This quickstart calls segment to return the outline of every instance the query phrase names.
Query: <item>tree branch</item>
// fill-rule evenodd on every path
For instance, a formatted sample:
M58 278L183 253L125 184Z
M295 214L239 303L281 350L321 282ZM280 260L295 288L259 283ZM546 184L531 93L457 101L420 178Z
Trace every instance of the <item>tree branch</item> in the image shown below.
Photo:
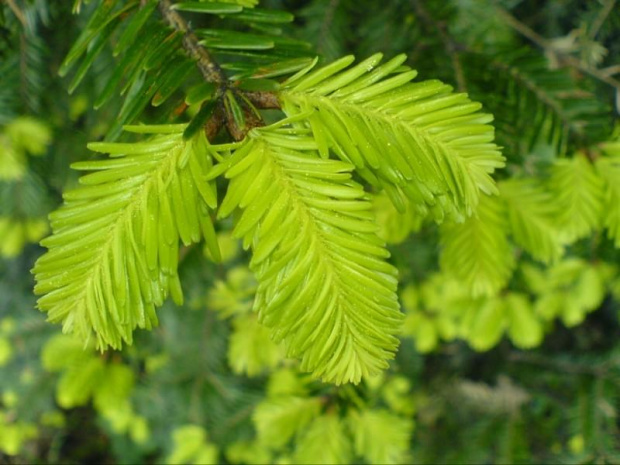
M271 92L244 92L237 89L231 89L235 95L242 97L238 100L243 109L246 125L240 128L231 114L218 105L215 113L207 122L204 128L208 139L212 140L217 134L222 126L226 125L228 131L235 141L242 140L252 128L264 126L264 121L256 109L280 108L280 103L275 94ZM226 89L230 88L230 84L222 69L212 57L207 49L201 45L198 38L194 33L185 19L173 9L173 5L170 0L160 0L158 5L161 15L173 29L183 33L182 46L191 58L194 59L204 79L219 86L220 95L224 94Z
M168 0L159 0L159 9L161 14L171 27L176 30L180 31L184 34L182 43L184 48L188 53L191 58L197 60L197 66L206 81L222 85L226 84L227 80L221 68L213 59L208 51L199 43L199 39L192 31L186 20L172 8L172 3Z
M271 92L263 91L244 91L243 94L256 108L261 109L281 109L281 104L275 93Z

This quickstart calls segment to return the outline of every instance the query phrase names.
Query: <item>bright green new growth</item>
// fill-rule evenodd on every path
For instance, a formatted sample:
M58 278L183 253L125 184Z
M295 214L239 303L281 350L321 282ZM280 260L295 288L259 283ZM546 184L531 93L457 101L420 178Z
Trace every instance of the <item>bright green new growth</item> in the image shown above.
M314 147L314 141L305 135L284 129L280 131L257 130L250 137L250 141L232 157L225 176L231 179L226 198L222 202L218 216L227 216L236 206L244 210L237 223L233 233L254 249L251 266L259 282L255 304L261 322L272 329L272 338L284 341L289 355L302 357L302 368L336 383L354 382L387 366L385 359L390 358L398 343L395 335L400 319L396 290L396 269L384 261L389 255L382 241L374 234L376 227L369 202L361 185L350 181L352 167L342 162L320 158ZM288 147L310 148L302 152Z
M461 219L472 214L478 202L480 193L495 194L497 190L490 175L495 169L504 166L503 158L493 140L492 116L478 112L482 105L470 101L465 94L454 94L451 87L436 80L411 83L417 72L401 65L407 57L400 55L380 66L382 54L376 54L353 67L345 70L355 59L351 56L343 58L302 78L295 76L285 83L281 94L284 110L289 115L309 113L308 117L321 157L327 158L330 150L340 158L355 165L357 172L372 185L386 190L397 208L404 210L407 197L422 214L431 211L434 218L441 221L445 215Z
M488 206L474 217L480 199L498 193L491 174L505 162L493 140L492 116L478 112L481 106L439 81L411 82L418 73L404 65L404 54L383 63L379 53L353 66L352 55L315 69L317 59L309 65L302 44L284 38L198 28L195 35L186 35L186 51L201 69L203 80L185 99L202 105L189 125L125 126L126 131L155 135L145 142L89 144L93 151L111 153L109 160L75 163L74 168L93 172L80 178L81 186L65 194L65 205L51 215L53 235L41 243L50 250L35 265L39 306L55 322L86 340L94 336L99 349L131 343L134 328L150 328L157 324L156 310L169 294L179 304L183 297L177 273L180 241L186 246L205 239L212 258L220 257L209 210L217 210L219 220L235 213L234 236L252 251L251 268L259 282L253 308L275 342L283 342L287 355L301 359L301 369L332 383L357 382L386 368L398 345L397 336L402 318L397 297L397 271L391 264L374 215L371 195L352 176L358 175L377 192L385 191L396 208L436 221L466 222L460 230L474 226L495 238L470 257L469 269L477 269L475 291L486 295L497 291L510 276L512 264L502 258L500 263L493 259L496 247L507 248L497 212ZM159 107L191 72L192 61L167 62L162 57L161 70L128 94L122 113L111 132L113 138L123 121L131 121L148 101ZM228 15L233 19L277 24L291 21L290 15L228 4L191 2L159 4L167 23L187 33L178 11ZM258 69L237 62L230 68L245 87L262 89L253 79L297 73L282 83L270 80L264 93L245 93L211 62L210 54L239 49L258 60ZM136 11L113 51L122 53L146 22L156 3L148 2ZM299 51L303 58L265 63L252 51L263 48ZM257 108L281 108L286 118L266 128ZM243 356L236 365L238 371L258 372L264 361ZM222 174L229 182L226 194L218 208L214 179ZM83 53L88 41L82 37L66 59L63 72ZM234 144L212 145L205 134L214 139L225 125ZM93 35L105 27L103 4L94 18ZM446 257L458 255L462 240L448 240ZM233 353L246 354L252 345L236 339ZM252 335L253 319L235 323ZM116 71L114 80L118 83L123 71ZM213 167L212 156L220 162Z
M507 235L507 223L500 197L483 196L481 200L476 216L471 217L462 223L444 225L441 230L442 243L444 247L441 258L442 267L467 285L474 297L485 295L493 295L505 286L511 276L514 265L514 259Z
M38 300L39 309L48 312L50 321L62 322L64 331L75 333L87 341L94 332L99 348L120 348L123 342L131 343L133 330L137 327L149 329L158 323L154 308L162 304L169 293L178 304L182 303L182 293L177 273L179 239L186 245L198 242L204 237L216 249L213 227L207 210L216 206L215 188L204 180L211 164L204 135L200 134L186 142L181 135L186 125L156 127L128 127L128 131L161 133L147 142L131 144L115 143L94 143L89 146L92 150L110 153L110 159L75 163L74 169L93 171L80 179L80 186L64 194L65 205L50 216L54 234L41 243L50 250L34 266L37 282L34 292L45 295Z
M410 201L422 212L431 207L437 220L447 214L457 217L471 214L479 201L479 191L495 193L489 173L504 162L492 141L491 117L477 113L479 105L468 102L465 96L450 94L449 87L436 82L409 84L416 72L403 70L401 56L378 68L379 54L346 71L342 71L353 59L348 57L304 76L308 68L286 82L280 97L290 118L266 129L256 129L215 169L211 169L211 152L226 151L227 146L210 148L202 133L185 142L181 134L186 126L128 127L134 132L163 133L146 142L125 144L105 143L90 144L91 149L110 152L112 160L76 163L73 168L97 171L81 178L81 187L65 194L66 205L51 216L54 235L42 243L51 250L35 266L40 307L67 330L87 339L94 330L99 348L119 348L136 327L149 328L157 323L155 310L170 293L177 304L183 300L177 270L179 238L186 246L206 237L215 257L218 253L208 209L217 207L215 191L209 181L224 172L231 184L217 214L220 219L241 208L233 234L254 250L251 266L259 282L254 308L276 341L284 341L288 355L301 358L301 368L334 383L355 382L384 368L398 346L397 334L401 317L396 293L397 271L384 260L389 257L377 230L368 195L360 184L350 180L353 168L378 188L384 186L397 206ZM345 161L329 160L330 150Z

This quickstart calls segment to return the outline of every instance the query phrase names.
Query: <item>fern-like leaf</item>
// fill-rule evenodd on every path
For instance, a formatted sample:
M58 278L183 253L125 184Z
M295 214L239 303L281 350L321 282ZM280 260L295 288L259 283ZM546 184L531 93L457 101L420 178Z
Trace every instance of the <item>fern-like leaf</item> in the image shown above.
M265 446L276 449L283 448L295 435L303 432L310 422L320 415L321 403L319 398L315 397L285 396L280 396L275 399L268 399L259 404L254 411L253 418L260 442Z
M375 233L377 228L371 210L372 206L360 185L350 180L352 165L339 161L322 159L316 151L316 143L302 131L290 135L291 129L253 130L249 141L228 160L226 176L231 180L227 194L221 205L218 217L226 216L239 206L243 211L233 233L254 250L251 265L259 283L255 304L261 322L271 329L272 337L278 341L283 340L289 356L301 356L301 369L313 372L315 376L337 383L355 382L386 367L399 341L395 337L401 317L395 292L397 283L396 270L384 260L390 255Z
M596 139L609 130L608 109L595 98L592 93L586 91L567 69L552 69L547 59L537 51L530 48L519 48L511 47L492 55L475 53L467 55L465 70L472 77L471 82L481 83L471 92L474 97L480 97L494 114L496 127L500 136L499 143L506 147L507 156L527 155L536 143L546 141L554 147L556 153L564 153L570 136L579 140Z
M409 197L418 207L433 209L435 218L441 220L445 212L458 216L471 215L477 204L481 192L492 194L498 192L490 175L495 169L503 166L503 159L493 140L492 116L478 112L482 105L470 101L465 94L454 94L451 87L435 80L411 83L417 72L402 65L407 57L400 55L380 66L382 54L377 54L346 70L355 61L351 55L303 76L297 75L285 82L280 96L285 112L290 115L313 111L308 120L316 139L320 156L327 159L329 149L343 160L352 163L361 175L372 184L385 188L399 210L404 210L404 196Z
M47 312L51 321L63 323L63 329L87 339L94 333L99 348L120 348L123 341L131 344L133 328L149 328L157 324L155 305L161 305L169 293L177 303L182 301L182 293L177 273L179 239L186 245L200 241L203 235L216 251L214 231L207 210L216 206L215 188L203 180L212 165L203 133L187 141L182 136L185 125L127 128L142 133L162 133L143 143L95 143L88 145L92 150L110 153L111 159L81 162L72 165L75 169L93 171L81 178L79 187L64 194L65 204L50 216L54 234L41 243L50 250L37 261L33 271L36 275L36 293L45 295L38 300L38 308Z
M583 155L576 155L575 157L556 161L552 170L550 185L558 210L558 225L566 241L571 242L590 235L592 231L600 226L603 216L603 206L604 184L592 165Z
M351 463L352 459L352 445L350 440L346 433L346 425L335 413L328 413L317 418L310 424L306 432L297 443L294 458L294 463L305 464L315 464L319 463L336 465Z
M352 410L348 418L353 435L355 451L357 455L365 458L369 463L378 464L396 464L409 462L407 454L413 428L413 420L406 418L402 418L386 410L377 410L365 409L361 411Z
M498 197L483 196L477 209L476 216L472 216L462 223L444 225L441 230L441 238L444 249L441 258L442 267L467 285L474 297L485 295L493 295L503 288L512 274L514 267L514 258L507 237L508 226L501 201Z
M499 187L502 197L506 203L511 231L515 242L531 254L535 259L548 263L559 258L563 252L563 244L554 221L557 211L552 196L546 191L533 179L515 179L500 183Z

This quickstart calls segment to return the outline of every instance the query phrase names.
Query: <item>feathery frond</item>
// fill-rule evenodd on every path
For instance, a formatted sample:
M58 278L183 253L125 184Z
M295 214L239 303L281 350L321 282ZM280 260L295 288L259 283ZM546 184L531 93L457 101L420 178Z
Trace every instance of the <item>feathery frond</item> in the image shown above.
M403 65L406 55L400 55L381 65L382 54L377 54L348 69L355 59L351 55L307 74L298 73L283 84L280 96L284 111L290 116L314 110L308 118L321 158L328 158L330 150L343 160L354 165L358 173L373 185L384 188L399 209L403 209L404 197L408 197L419 209L431 209L436 219L441 220L445 214L457 217L472 215L481 193L492 194L498 192L490 175L495 169L503 166L503 159L493 141L492 116L478 112L482 105L470 101L465 94L453 94L451 87L435 80L411 83L417 72Z
M266 446L275 449L285 446L294 436L303 432L310 422L320 414L321 406L320 399L315 397L284 396L272 399L268 399L258 405L253 415L253 420L258 433L259 441Z
M465 283L474 297L485 295L493 295L505 286L512 274L515 263L511 247L507 238L508 226L502 202L498 197L482 196L476 214L462 223L450 224L443 223L441 230L441 240L443 247L441 258L441 264L443 269Z
M38 308L47 312L51 321L62 322L64 331L76 333L86 340L94 333L99 348L120 348L123 342L132 343L132 331L137 327L150 328L158 323L154 307L161 305L169 293L177 303L182 302L182 292L177 273L179 239L186 245L200 241L204 235L214 252L217 248L208 209L216 207L216 191L204 178L212 165L203 133L189 140L183 140L184 125L128 127L126 130L156 135L145 143L93 143L88 146L94 151L110 153L110 159L80 162L73 165L74 169L92 171L80 179L80 186L64 194L65 204L50 216L54 234L41 242L50 250L37 261L33 271L37 282L34 292L45 295L38 300Z
M505 304L508 322L509 322L507 332L514 345L523 349L529 349L538 346L542 341L544 334L542 323L539 317L535 315L531 304L527 296L520 293L510 292L505 297Z
M355 382L386 367L398 343L395 337L401 319L396 294L396 270L384 260L390 255L377 235L370 204L361 186L350 179L352 166L344 162L320 158L315 144L305 130L267 128L251 132L249 140L223 163L230 184L217 216L226 217L239 207L243 211L235 226L234 235L243 239L246 247L251 246L254 253L250 264L259 282L255 304L261 322L271 329L272 337L277 341L283 340L289 356L301 356L301 368L325 380L337 383Z
M606 114L607 110L591 93L581 87L566 69L552 69L547 59L536 51L526 47L516 49L512 47L493 54L467 54L466 69L472 76L472 81L480 82L478 91L474 93L474 97L483 99L495 116L495 123L501 136L499 143L507 146L507 153L512 157L526 155L536 143L546 141L554 147L556 153L563 154L568 144L569 136L582 141L592 138L596 140L596 134L605 133L609 126L609 119Z
M345 424L335 413L328 413L317 418L310 424L305 434L299 441L297 445L294 457L295 463L304 464L328 463L331 464L344 464L351 463L352 457L352 447L350 439L346 434Z
M558 216L558 226L567 243L589 235L600 226L603 216L603 200L604 188L603 181L599 176L592 165L583 154L577 154L573 158L557 160L553 166L549 186L557 206Z
M546 191L533 179L512 179L499 183L500 193L506 204L512 236L517 243L532 255L535 259L548 263L557 259L563 254L563 244L554 221L557 211L556 206L550 193Z
M348 418L353 435L356 454L366 459L368 463L379 464L390 464L407 463L407 452L413 429L413 423L411 419L399 417L387 410L374 410L368 409L361 412L352 411Z

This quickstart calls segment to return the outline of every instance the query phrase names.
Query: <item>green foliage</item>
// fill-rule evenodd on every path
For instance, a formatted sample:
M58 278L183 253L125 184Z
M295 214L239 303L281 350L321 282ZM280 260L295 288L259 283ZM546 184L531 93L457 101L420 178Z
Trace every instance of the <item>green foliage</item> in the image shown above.
M501 196L505 199L509 222L513 237L516 243L525 249L532 257L545 263L551 262L558 259L563 253L563 245L558 228L554 221L557 209L552 196L540 183L533 179L514 179L501 183L500 188Z
M388 253L374 234L375 226L367 212L371 207L360 185L349 182L351 165L320 158L318 153L312 151L298 152L288 146L314 148L314 143L302 134L294 135L265 129L258 132L224 164L228 167L226 176L232 179L227 195L222 202L218 216L227 216L236 207L245 208L234 229L234 234L253 248L252 267L259 283L255 303L260 321L272 330L272 335L276 341L284 340L289 355L302 357L302 368L338 384L349 381L358 382L363 375L372 374L386 366L385 361L396 346L397 341L393 336L398 327L399 315L395 292L396 282L394 269L384 261Z
M507 222L501 201L496 197L485 196L481 200L476 216L469 218L464 222L459 224L446 224L442 229L442 241L445 245L441 259L442 268L466 283L474 297L481 295L493 295L505 286L511 276L514 266L514 257L507 236Z
M217 464L218 451L213 445L207 442L207 437L204 429L199 426L193 425L184 425L174 430L173 435L174 448L168 457L165 463L175 464L180 463L203 464Z
M363 457L370 463L403 463L408 461L407 455L408 445L413 426L412 420L400 418L386 410L366 410L361 413L353 412L349 419L354 438L354 442L356 454Z
M49 127L35 118L22 116L12 120L0 130L0 255L7 257L14 257L20 254L26 244L38 241L49 232L47 222L43 217L46 212L48 202L43 184L37 175L31 172L29 156L39 157L45 154L51 141L51 132Z
M417 72L401 66L407 57L401 54L379 67L383 54L376 54L347 70L354 57L346 57L301 78L292 78L284 85L282 96L284 111L289 115L299 114L312 109L316 115L310 116L310 123L321 158L327 158L330 149L341 159L354 165L362 177L375 186L385 188L397 208L404 209L404 197L409 198L420 211L434 207L434 217L440 221L445 214L457 216L470 215L478 203L479 191L489 194L498 193L489 174L503 165L503 160L494 144L492 127L486 124L492 120L491 116L478 113L481 105L471 102L464 94L451 94L451 87L434 80L410 85Z
M47 294L39 302L39 308L48 312L50 320L63 323L65 332L72 332L87 340L94 331L98 348L120 348L123 341L131 343L134 327L150 328L158 323L153 306L161 305L169 292L179 305L183 298L177 272L179 240L186 245L198 242L204 237L216 248L214 231L207 210L215 206L217 192L203 180L211 164L203 134L186 141L182 138L184 126L138 127L133 131L161 134L148 142L137 144L92 143L92 150L110 152L112 159L82 162L73 165L74 169L94 171L80 178L81 186L64 194L65 205L51 216L54 235L42 242L50 251L38 260L34 270L37 280L35 292Z
M609 119L606 114L607 110L589 91L581 87L566 69L550 69L548 59L529 47L517 48L511 43L510 47L491 54L474 53L466 63L472 68L467 70L469 75L482 72L482 81L474 95L491 89L497 89L493 96L488 99L489 108L496 117L497 125L502 131L500 142L510 148L511 155L528 154L538 144L550 143L559 153L565 153L569 135L588 142L596 137L605 137L609 128ZM521 115L529 115L523 119Z
M295 435L305 433L310 422L320 414L321 400L317 398L307 398L296 396L287 397L281 397L263 403L256 408L254 415L254 421L256 425L259 441L265 446L270 448L279 449L286 445Z
M620 150L616 111L619 13L613 0L548 2L395 0L390 2L247 0L96 0L67 2L12 0L0 6L0 463L618 463L618 322L620 295ZM44 318L63 325L64 336ZM38 305L32 294L32 263Z
M589 236L592 232L600 227L603 209L603 181L596 173L594 168L583 155L577 155L570 159L559 160L554 164L550 181L551 188L559 213L558 221L560 230L566 241L572 242L583 237Z

